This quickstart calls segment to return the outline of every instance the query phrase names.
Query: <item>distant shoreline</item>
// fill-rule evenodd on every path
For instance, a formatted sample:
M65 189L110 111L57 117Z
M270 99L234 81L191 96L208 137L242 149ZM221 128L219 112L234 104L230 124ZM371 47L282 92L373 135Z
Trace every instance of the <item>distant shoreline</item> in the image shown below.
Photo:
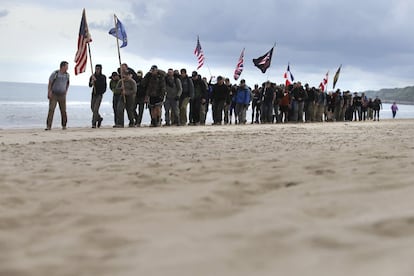
M410 105L414 105L414 102L408 101L402 101L394 100L396 101L388 100L382 100L382 103L394 104L392 103L396 102L397 104Z

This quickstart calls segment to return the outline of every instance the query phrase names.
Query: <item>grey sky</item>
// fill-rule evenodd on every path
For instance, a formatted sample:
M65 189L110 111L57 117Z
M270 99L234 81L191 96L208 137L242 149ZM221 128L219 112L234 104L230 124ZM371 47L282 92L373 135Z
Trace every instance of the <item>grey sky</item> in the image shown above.
M413 85L414 67L414 37L412 33L414 22L411 17L414 11L414 2L406 0L389 1L321 0L300 1L296 0L282 1L267 0L241 1L212 0L207 2L201 1L166 0L140 1L100 1L62 1L50 3L46 1L5 1L0 12L0 29L4 38L0 56L2 81L46 82L49 75L63 59L70 62L71 81L75 84L86 85L90 72L89 64L86 73L74 77L73 70L77 39L82 9L86 8L88 22L93 41L91 45L93 63L102 63L107 76L118 67L115 39L106 33L113 25L113 13L117 14L127 30L129 45L121 50L122 60L137 70L147 71L153 63L164 69L184 67L191 71L196 68L196 59L193 53L198 34L206 57L206 65L198 71L203 75L223 75L231 78L241 50L245 47L245 69L242 75L250 86L270 79L281 84L288 61L296 79L316 87L329 69L329 88L332 88L332 78L339 65L344 65L337 86L342 89L358 91L362 90ZM276 43L271 69L264 74L254 67L251 60L267 52Z

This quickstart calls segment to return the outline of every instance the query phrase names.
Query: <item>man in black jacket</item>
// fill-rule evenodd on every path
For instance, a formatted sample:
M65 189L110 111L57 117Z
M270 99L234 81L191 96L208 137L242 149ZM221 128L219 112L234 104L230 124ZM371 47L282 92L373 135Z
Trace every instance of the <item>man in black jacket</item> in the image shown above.
M217 82L218 83L213 86L212 97L213 119L213 124L216 125L221 125L222 123L224 108L225 102L229 99L230 91L228 87L224 82L223 77L219 76L218 78L217 76Z
M102 65L98 64L95 67L95 72L90 78L89 83L89 87L93 87L92 88L91 109L93 114L92 117L92 128L100 127L103 119L99 113L99 109L102 101L103 94L106 92L107 86L106 76L102 74Z
M208 97L207 92L207 88L205 83L202 79L200 75L195 71L193 71L192 74L192 78L194 89L194 97L192 101L192 109L191 107L192 114L191 118L193 119L192 124L197 125L199 125L201 121L201 116L204 116L205 110L205 105L207 97Z

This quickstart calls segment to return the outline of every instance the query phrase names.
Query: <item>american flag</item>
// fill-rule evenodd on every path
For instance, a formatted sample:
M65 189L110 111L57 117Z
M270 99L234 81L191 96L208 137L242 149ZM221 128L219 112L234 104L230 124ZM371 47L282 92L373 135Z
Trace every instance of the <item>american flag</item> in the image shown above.
M78 49L75 56L75 75L85 72L87 61L87 44L92 41L89 31L86 19L85 10L84 8L83 10L82 17L80 27L78 41Z
M196 49L195 47L194 53L197 57L198 61L198 65L197 70L203 66L204 64L204 54L200 44L199 37L197 37L197 42Z
M244 53L245 49L243 49L239 58L234 74L234 79L237 80L240 76L243 70L244 66Z
M290 64L288 63L287 71L284 74L284 78L286 79L285 84L287 86L291 85L293 83L294 79L293 75L290 70Z

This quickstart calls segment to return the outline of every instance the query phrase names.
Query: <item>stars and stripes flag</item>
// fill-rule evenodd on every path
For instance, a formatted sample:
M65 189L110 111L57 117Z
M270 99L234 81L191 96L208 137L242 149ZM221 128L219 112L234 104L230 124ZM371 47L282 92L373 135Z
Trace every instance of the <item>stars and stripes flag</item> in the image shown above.
M196 56L198 60L198 63L197 70L203 66L204 65L204 61L205 59L203 51L201 47L200 41L199 40L199 36L197 36L197 42L196 47L194 51L194 53Z
M267 53L253 60L254 65L259 68L262 72L263 73L265 73L268 68L270 67L271 63L272 56L274 48L274 45Z
M328 81L329 70L326 74L326 76L320 84L319 87L322 92L324 92L327 87Z
M86 68L87 60L87 45L92 41L91 36L89 32L88 25L86 19L85 9L83 9L80 27L78 41L78 48L75 57L75 75L85 72Z
M285 85L288 86L292 84L294 80L294 77L290 70L290 64L288 63L287 69L285 73L284 74L285 81Z
M334 77L333 82L333 89L335 89L336 84L339 78L339 76L341 69L342 65L341 64L337 71Z
M243 47L243 49L240 56L234 72L234 79L237 80L238 80L244 68L244 53L245 49Z

